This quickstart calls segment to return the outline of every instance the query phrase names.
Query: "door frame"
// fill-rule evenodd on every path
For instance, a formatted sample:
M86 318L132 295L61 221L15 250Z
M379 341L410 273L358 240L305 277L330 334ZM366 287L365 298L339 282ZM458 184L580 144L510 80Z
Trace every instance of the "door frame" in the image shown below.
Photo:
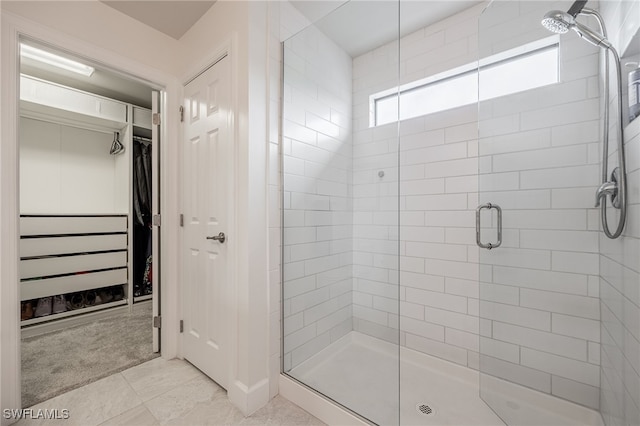
M237 121L236 117L238 109L237 59L236 50L237 41L235 35L224 41L212 51L209 55L182 78L180 105L185 106L185 86L226 57L229 61L231 94L230 99L230 112L228 118L229 133L231 149L229 150L231 158L228 171L230 186L229 191L230 199L228 205L228 233L230 237L227 241L228 247L227 256L227 285L225 291L227 299L227 317L229 321L228 334L226 339L229 351L228 355L229 369L228 374L229 392L234 383L238 368L237 355L238 342L237 337L238 325L237 286L238 244L237 240L238 232L236 216L238 209L238 199L236 195L238 186L238 164L239 154ZM184 188L185 181L184 164L184 158L182 146L185 142L185 132L184 123L180 123L180 134L179 165L180 169L179 178L179 188ZM179 244L179 272L180 282L184 284L184 257L183 252L186 246L184 227L180 227ZM183 318L183 309L185 286L181 284L178 311L179 317ZM183 347L184 334L181 334L179 340L179 357L184 358ZM184 206L185 198L181 190L179 204L180 212L184 212Z
M2 57L0 72L0 92L2 96L2 105L0 109L0 133L2 142L0 149L0 230L3 236L0 240L0 324L2 336L0 353L0 408L21 408L21 380L19 302L19 279L18 268L19 246L19 154L18 139L19 117L19 39L23 37L39 40L90 59L143 81L158 88L162 94L160 135L163 140L177 140L178 126L176 117L169 116L168 111L177 111L181 90L180 83L171 75L108 50L5 11L0 14L0 42ZM159 164L162 171L160 186L161 212L164 231L161 235L161 259L176 259L178 213L175 208L179 191L176 183L178 174L176 144L164 143L161 147ZM161 284L161 311L164 317L161 332L163 358L170 359L176 357L178 328L177 313L177 265L172 261L163 265L163 278ZM14 421L1 417L0 425L7 425Z

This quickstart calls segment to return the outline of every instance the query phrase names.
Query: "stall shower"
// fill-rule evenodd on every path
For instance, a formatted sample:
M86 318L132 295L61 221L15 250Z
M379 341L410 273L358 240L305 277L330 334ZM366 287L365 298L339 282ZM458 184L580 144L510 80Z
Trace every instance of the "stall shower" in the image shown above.
M640 59L640 3L632 1L420 1L347 1L320 17L312 16L313 2L290 2L297 13L308 18L310 25L283 43L282 135L282 373L367 422L383 425L436 424L640 424L640 160L640 120L630 120L622 65Z

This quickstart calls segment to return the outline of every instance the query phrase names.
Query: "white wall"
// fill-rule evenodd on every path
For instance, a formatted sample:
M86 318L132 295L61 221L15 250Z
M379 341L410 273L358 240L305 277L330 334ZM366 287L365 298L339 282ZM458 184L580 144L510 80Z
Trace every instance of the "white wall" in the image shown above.
M116 213L125 214L129 211L120 209L128 204L129 188L119 186L123 183L117 177L119 162L128 162L129 155L125 154L114 156L109 154L113 138L113 134L21 117L20 123L20 214L109 214Z
M612 240L600 235L600 307L602 316L601 329L602 348L601 353L601 387L600 398L602 415L607 425L640 424L640 326L640 234L639 223L640 165L637 160L640 147L640 120L636 119L628 126L625 112L625 146L627 157L628 213L626 226L621 238ZM611 41L623 57L621 63L627 62L626 47L633 43L638 52L640 24L640 4L636 1L601 1L601 10ZM612 90L610 95L611 115L610 169L617 165L615 145L618 139L616 134L617 118L617 97L615 89L616 79L611 77ZM611 228L615 227L618 214L609 208ZM623 87L627 84L626 71L623 67ZM623 93L623 102L626 112L626 98Z
M232 402L248 415L266 403L269 397L270 335L269 319L271 310L269 302L268 225L267 196L268 192L268 149L267 118L270 114L268 59L269 55L268 32L268 6L262 2L236 2L222 1L216 3L181 39L181 80L185 82L213 63L222 50L230 46L234 111L234 142L236 161L233 166L235 175L235 223L229 233L229 244L235 254L235 263L231 304L232 308L230 330L232 340L229 397Z
M351 174L352 163L351 126L351 57L312 25L285 43L283 132L284 214L284 369L288 371L352 330L351 291L352 287Z

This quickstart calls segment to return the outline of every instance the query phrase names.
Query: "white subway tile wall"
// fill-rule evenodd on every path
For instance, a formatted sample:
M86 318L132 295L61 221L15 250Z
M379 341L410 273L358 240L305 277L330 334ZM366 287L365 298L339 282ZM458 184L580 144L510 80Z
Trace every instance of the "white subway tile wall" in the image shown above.
M492 202L503 206L504 248L480 252L480 259L489 269L480 279L480 317L484 322L480 366L480 370L598 410L600 381L598 357L589 355L600 343L600 314L598 292L590 291L590 283L595 283L599 274L598 262L599 236L597 221L592 225L589 218L595 214L593 192L599 183L599 93L589 89L599 72L599 50L572 34L560 35L560 83L482 103L479 114L479 158L486 166L482 169L479 182L480 202ZM480 56L551 35L538 22L549 9L567 10L568 2L519 2L515 5L496 1L480 19ZM503 300L495 300L494 291L486 284L510 287L513 293L510 300L500 291ZM499 181L499 175L512 173Z
M640 119L627 124L625 116L625 145L627 157L627 166L629 207L626 227L622 237L612 241L601 234L599 262L600 270L601 332L601 348L590 348L589 356L600 357L601 367L601 388L600 392L601 412L607 425L630 425L640 424L640 232L638 216L640 201ZM636 1L619 1L611 2L601 1L599 5L609 33L609 39L620 52L623 64L630 60L640 61L640 55L624 59L626 47L633 43L633 48L638 52L640 24L640 3ZM612 107L611 143L614 147L618 140L615 130L617 123L617 96L615 89L616 79L611 79L610 103ZM610 168L617 166L616 151L612 150L609 163ZM611 227L616 227L617 212L609 210L608 214L612 216ZM623 70L623 85L627 85ZM599 83L604 85L604 76ZM626 106L626 98L622 101Z
M354 329L379 338L400 343L408 347L466 365L469 351L478 351L477 318L470 314L470 297L478 298L477 277L478 265L470 263L469 246L473 240L473 215L468 212L469 193L477 193L476 124L476 107L470 106L427 116L371 128L369 96L374 93L473 61L476 57L474 20L482 9L477 7L431 26L423 28L353 59L354 221L354 282ZM400 262L383 262L380 256L400 253ZM465 29L465 33L453 30L455 25ZM383 296L385 303L374 303ZM398 296L400 300L398 322Z
M284 43L284 66L283 149L284 197L285 201L283 262L284 272L283 300L284 306L284 369L288 371L352 330L352 267L353 263L352 160L351 101L352 69L350 56L314 27L310 26ZM385 264L394 259L376 259Z
M589 283L598 280L598 233L588 221L599 174L598 142L599 94L588 89L598 74L598 49L581 46L585 43L570 34L560 40L561 83L485 102L479 110L473 105L400 122L399 133L400 169L400 341L407 347L477 369L479 348L482 371L597 409L599 381L597 356L589 356L588 348L600 344L598 295L589 292ZM362 266L354 269L354 329L382 338L394 337L395 317L372 302L377 290L386 286L389 300L396 296L393 286L398 280L394 263L385 264L374 259L395 244L396 232L374 215L381 209L380 196L393 195L397 178L393 157L398 149L396 124L369 128L369 95L398 85L392 70L400 59L400 79L403 83L475 61L479 53L485 56L551 35L538 24L546 10L565 8L562 2L497 2L480 18L482 7L473 8L402 38L399 43L391 43L353 59L354 138L354 262ZM480 254L475 244L475 209L480 202L494 202L505 208L503 247ZM494 239L495 232L484 215L483 239ZM479 318L483 320L483 340L478 341ZM480 48L478 42L476 18L480 20ZM479 261L486 265L481 277Z

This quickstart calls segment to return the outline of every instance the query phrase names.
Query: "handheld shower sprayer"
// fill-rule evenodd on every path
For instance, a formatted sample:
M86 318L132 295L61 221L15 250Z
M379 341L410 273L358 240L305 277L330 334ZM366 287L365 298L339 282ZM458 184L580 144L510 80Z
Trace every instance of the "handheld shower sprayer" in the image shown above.
M545 28L554 33L560 34L564 34L568 32L571 26L575 24L575 20L572 16L565 12L557 10L553 10L548 12L547 12L541 22L541 23Z
M614 47L607 39L606 27L602 18L597 11L585 7L587 0L579 0L574 2L567 12L553 10L546 13L540 23L552 33L565 34L572 28L582 39L596 46L604 49L605 78L604 91L604 121L602 173L602 183L596 191L596 207L601 207L601 219L603 227L603 231L608 238L615 239L621 235L626 221L627 199L626 168L623 121L621 70L619 55ZM619 118L618 123L618 165L609 177L608 173L609 111L609 52L613 56L617 75L617 93ZM610 231L607 218L607 207L605 201L608 196L611 200L611 205L615 208L620 210L618 225L614 232ZM593 16L599 23L601 34L576 20L579 15Z
M575 26L573 28L579 36L596 46L602 47L606 49L610 49L613 47L608 40L604 36L577 22L575 22Z
M565 12L557 10L553 10L545 14L545 15L541 22L543 26L552 32L560 34L566 34L571 28L581 37L595 46L600 46L608 49L612 47L606 37L594 31L582 24L576 21L575 17L582 12L584 4L583 4L575 15L573 15L569 12Z
M565 34L576 25L575 18L583 9L587 2L587 0L577 0L572 5L567 12L557 10L553 10L546 13L541 23L547 29L552 32L560 34Z

